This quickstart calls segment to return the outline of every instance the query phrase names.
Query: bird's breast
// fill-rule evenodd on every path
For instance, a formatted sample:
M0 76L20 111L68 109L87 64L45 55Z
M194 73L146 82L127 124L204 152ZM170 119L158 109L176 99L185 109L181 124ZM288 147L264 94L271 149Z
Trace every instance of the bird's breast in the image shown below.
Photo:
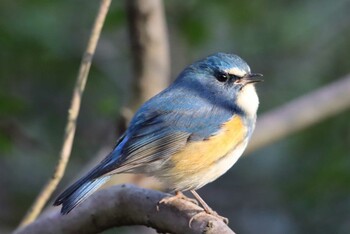
M243 152L248 142L247 136L248 130L244 123L243 119L240 116L236 115L227 122L223 124L219 132L205 140L201 141L196 141L188 143L186 147L181 151L173 155L171 158L172 169L171 167L169 175L175 188L179 190L196 189L216 179L228 170L236 162Z

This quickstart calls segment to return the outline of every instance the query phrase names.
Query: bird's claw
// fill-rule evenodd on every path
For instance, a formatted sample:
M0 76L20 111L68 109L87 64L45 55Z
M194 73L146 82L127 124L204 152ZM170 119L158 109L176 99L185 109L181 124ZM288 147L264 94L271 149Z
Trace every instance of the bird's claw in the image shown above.
M175 196L173 196L165 197L158 202L158 204L166 204L171 202L177 199L181 199L187 201L188 201L195 204L196 205L198 205L198 201L195 199L190 198L186 196L181 192L176 192Z

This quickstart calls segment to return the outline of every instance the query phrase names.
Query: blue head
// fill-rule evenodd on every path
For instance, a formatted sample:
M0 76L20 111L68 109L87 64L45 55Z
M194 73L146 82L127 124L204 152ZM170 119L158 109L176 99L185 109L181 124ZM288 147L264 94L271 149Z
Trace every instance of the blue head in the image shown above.
M257 78L262 76L261 74L251 73L250 68L246 62L238 56L233 54L217 53L200 60L189 66L181 73L175 83L175 85L188 86L192 88L192 90L196 89L200 94L217 101L223 100L239 107L245 114L255 116L257 108L259 103L254 86L254 83L261 81L261 80Z

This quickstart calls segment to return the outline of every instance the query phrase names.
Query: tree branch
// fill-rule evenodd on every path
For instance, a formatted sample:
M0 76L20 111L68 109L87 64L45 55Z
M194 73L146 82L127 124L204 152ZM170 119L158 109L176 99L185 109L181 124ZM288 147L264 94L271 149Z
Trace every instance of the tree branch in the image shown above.
M320 88L305 95L295 99L286 104L258 117L257 127L253 135L253 137L246 152L251 152L255 150L296 132L311 126L329 117L337 114L345 110L350 107L350 74L341 79L336 81L324 87Z
M100 6L90 37L84 56L83 56L73 93L71 104L68 114L68 118L59 159L54 172L51 178L44 187L27 213L21 222L20 227L31 223L40 213L60 181L64 174L64 172L70 156L76 128L76 123L79 113L82 96L85 86L93 57L105 18L109 8L111 0L101 0Z
M15 232L17 234L63 233L98 233L111 228L127 225L143 225L155 228L158 232L183 233L202 233L211 234L218 233L225 234L234 233L224 222L216 217L202 213L203 209L196 205L188 201L181 199L175 199L165 204L157 204L162 199L168 195L161 192L141 188L131 185L119 185L97 192L67 215L63 216L56 212L46 216L38 218L35 222ZM194 217L190 228L189 223L192 217ZM199 213L203 215L193 216Z
M134 111L139 105L164 89L169 84L169 74L170 66L168 38L162 0L130 0L126 2L127 17L128 15L129 36L131 43L131 50L133 54L133 69L134 77L132 86L133 90L133 99L130 105Z

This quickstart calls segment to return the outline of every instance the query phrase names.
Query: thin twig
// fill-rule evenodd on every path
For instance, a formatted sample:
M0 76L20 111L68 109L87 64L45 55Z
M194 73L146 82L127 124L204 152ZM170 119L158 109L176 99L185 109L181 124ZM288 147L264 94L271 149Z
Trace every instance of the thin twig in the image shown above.
M205 213L202 208L189 201L182 199L173 199L165 203L159 204L160 200L167 196L167 194L157 191L140 188L133 185L119 185L97 192L67 215L60 215L57 211L48 215L39 218L34 222L27 226L20 229L16 230L15 234L39 234L43 233L47 234L92 233L99 233L110 228L129 225L143 225L151 227L162 233L178 233L197 234L201 233L212 234L235 234L220 218ZM191 226L188 224L192 218Z
M64 136L63 143L56 168L51 178L44 187L27 213L21 222L20 227L28 224L34 221L40 213L60 181L64 174L66 166L70 156L76 128L76 123L80 108L82 96L85 86L93 57L101 31L103 25L111 2L111 0L101 0L100 6L89 40L84 56L83 56L73 93L71 104L68 114L68 118Z

